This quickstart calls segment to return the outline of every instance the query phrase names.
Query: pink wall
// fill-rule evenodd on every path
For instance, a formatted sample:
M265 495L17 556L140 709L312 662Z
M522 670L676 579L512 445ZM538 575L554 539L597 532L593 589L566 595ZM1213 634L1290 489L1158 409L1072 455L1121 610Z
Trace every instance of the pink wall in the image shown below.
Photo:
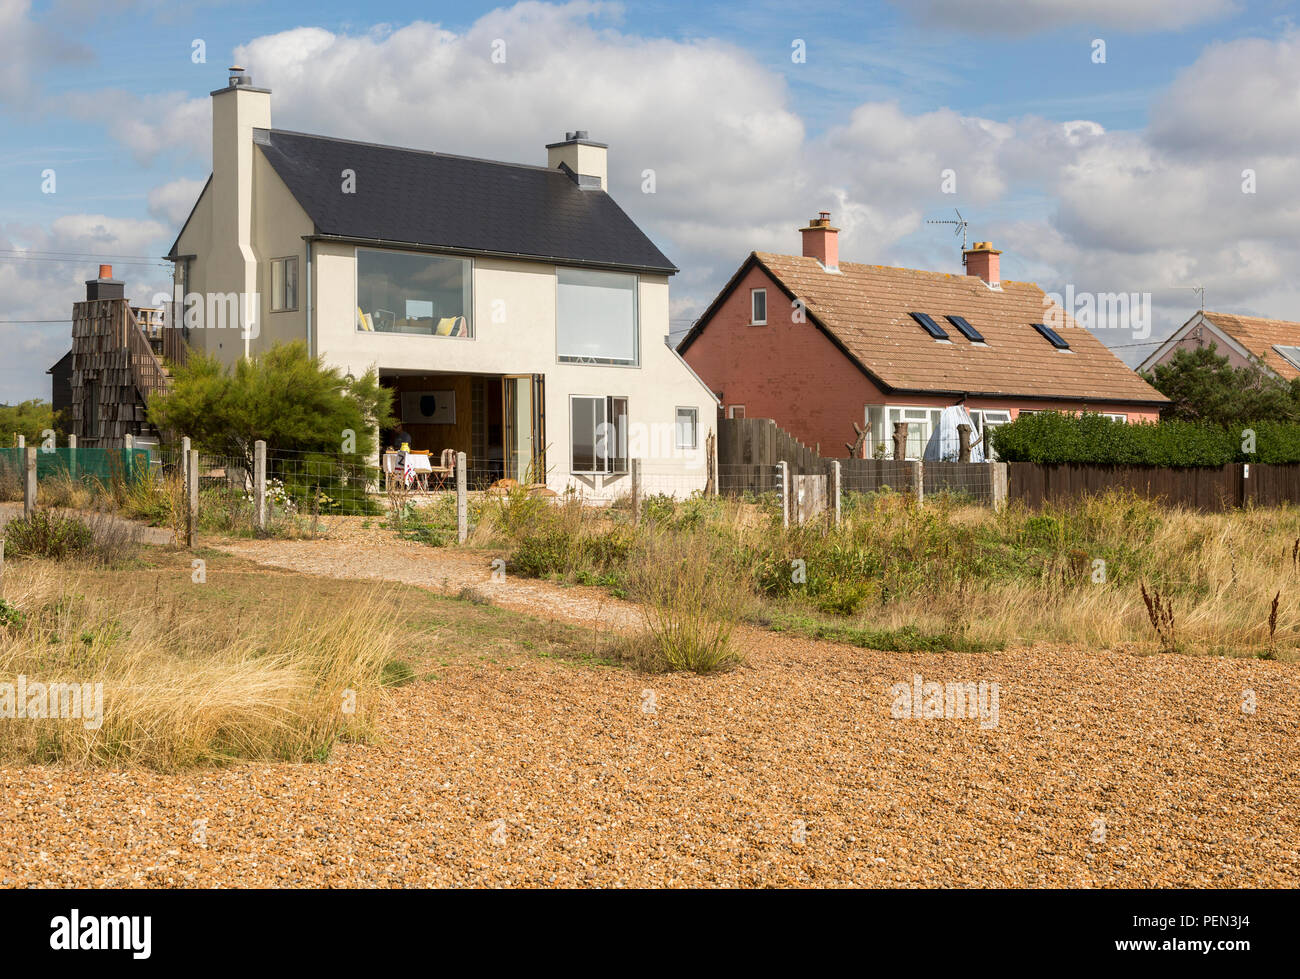
M1167 363L1179 349L1185 349L1193 352L1201 348L1216 344L1216 355L1227 357L1232 367L1250 366L1251 361L1237 352L1209 330L1199 326L1193 328L1188 334L1171 347L1155 361L1159 364Z
M729 406L744 404L746 418L773 418L779 426L826 457L846 457L845 443L854 441L853 422L865 426L865 405L872 404L927 407L953 404L955 399L945 396L882 393L812 322L793 323L790 301L761 268L753 267L714 314L713 319L682 356L722 399L724 413ZM1022 410L1078 410L1069 405L1049 400L971 398L966 403L969 409L1008 410L1013 418ZM1091 411L1126 414L1129 422L1157 420L1158 410L1102 403L1088 405ZM767 288L767 326L749 326L752 288Z

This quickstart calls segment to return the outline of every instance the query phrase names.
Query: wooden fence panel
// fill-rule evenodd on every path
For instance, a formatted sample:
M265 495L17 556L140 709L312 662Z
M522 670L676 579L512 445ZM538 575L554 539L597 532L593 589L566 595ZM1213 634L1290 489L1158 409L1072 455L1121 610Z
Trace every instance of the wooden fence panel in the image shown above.
M1285 503L1300 503L1300 464L1234 464L1217 467L1177 468L1137 466L1046 465L1033 463L1010 463L1009 468L1009 498L1037 508L1047 501L1061 502L1081 496L1099 494L1111 489L1128 489L1143 497L1207 512L1217 512L1245 505L1276 506Z

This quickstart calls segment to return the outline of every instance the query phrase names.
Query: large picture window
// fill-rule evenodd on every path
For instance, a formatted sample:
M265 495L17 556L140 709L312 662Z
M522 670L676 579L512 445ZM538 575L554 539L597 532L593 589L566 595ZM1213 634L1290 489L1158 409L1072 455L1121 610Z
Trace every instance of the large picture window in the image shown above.
M473 337L471 297L472 263L463 258L383 250L357 248L357 331L461 337Z
M627 442L628 438L627 401L625 397L570 396L571 428L571 474L599 474L622 473L627 471Z
M565 362L624 365L639 365L639 354L637 311L637 276L629 274L587 270L557 269L557 340L559 360Z

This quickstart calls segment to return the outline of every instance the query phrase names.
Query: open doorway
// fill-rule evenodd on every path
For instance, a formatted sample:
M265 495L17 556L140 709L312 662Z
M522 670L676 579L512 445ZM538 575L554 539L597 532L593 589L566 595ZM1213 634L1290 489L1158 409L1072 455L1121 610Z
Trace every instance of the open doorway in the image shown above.
M543 375L492 375L432 373L393 370L380 372L381 383L392 390L394 411L399 421L397 428L380 432L384 449L400 448L393 441L402 432L410 437L410 449L439 460L445 450L467 454L467 477L474 488L483 488L505 477L523 481L544 482L545 466L541 456L544 444Z

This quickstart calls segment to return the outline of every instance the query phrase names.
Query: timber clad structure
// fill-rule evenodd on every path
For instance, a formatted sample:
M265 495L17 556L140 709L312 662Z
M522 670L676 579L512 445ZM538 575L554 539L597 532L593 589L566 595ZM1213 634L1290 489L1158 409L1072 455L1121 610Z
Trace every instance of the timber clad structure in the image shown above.
M124 446L128 435L139 442L157 441L159 435L147 422L147 398L167 387L171 380L162 358L169 356L173 362L183 362L186 349L176 330L161 328L157 309L133 307L125 297L122 282L112 279L111 266L101 266L99 278L87 281L87 299L73 305L69 426L80 446L90 448L116 448Z

